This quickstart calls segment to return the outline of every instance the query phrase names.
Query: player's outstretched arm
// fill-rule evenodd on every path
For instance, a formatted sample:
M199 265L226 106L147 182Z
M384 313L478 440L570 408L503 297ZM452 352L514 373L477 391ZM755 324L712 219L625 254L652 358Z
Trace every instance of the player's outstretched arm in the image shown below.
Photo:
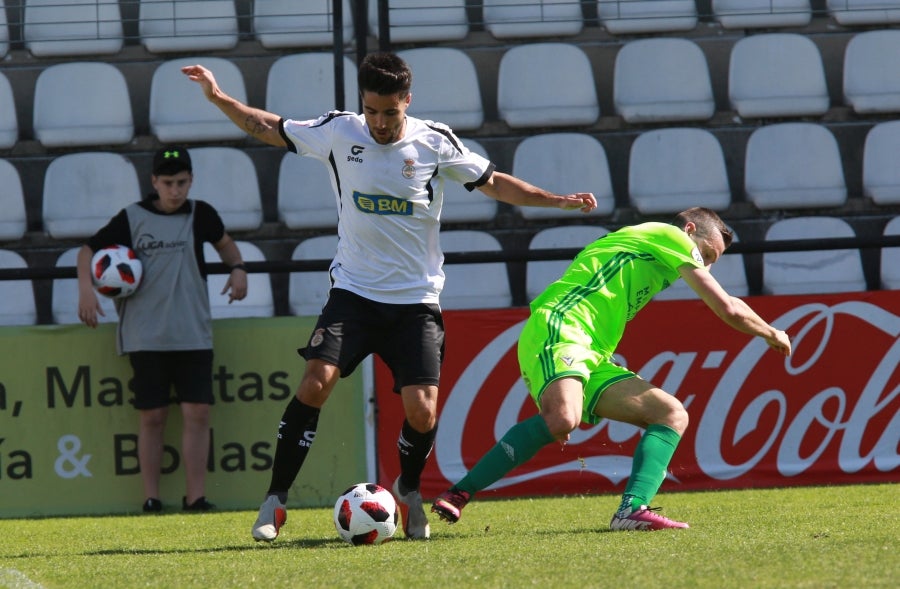
M500 172L494 172L486 183L478 188L486 195L499 201L516 206L529 206L578 210L584 213L589 213L597 207L597 201L592 193L577 193L565 195L558 195L532 185L514 176Z
M281 116L246 105L226 94L218 85L211 71L201 65L188 65L180 70L191 80L199 84L206 98L217 107L236 125L251 136L265 143L280 147L286 146L283 138L279 132L279 123Z
M682 277L710 308L718 316L731 327L745 333L763 338L772 349L786 356L791 354L791 343L789 337L784 331L776 329L765 321L742 300L727 293L708 270L686 265L678 269Z

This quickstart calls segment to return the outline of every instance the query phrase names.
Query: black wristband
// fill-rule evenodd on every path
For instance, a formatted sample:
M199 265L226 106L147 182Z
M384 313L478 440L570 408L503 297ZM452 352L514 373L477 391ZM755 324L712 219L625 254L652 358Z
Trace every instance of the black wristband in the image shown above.
M242 271L247 272L245 265L243 263L239 263L230 267L230 271L233 271L237 269Z

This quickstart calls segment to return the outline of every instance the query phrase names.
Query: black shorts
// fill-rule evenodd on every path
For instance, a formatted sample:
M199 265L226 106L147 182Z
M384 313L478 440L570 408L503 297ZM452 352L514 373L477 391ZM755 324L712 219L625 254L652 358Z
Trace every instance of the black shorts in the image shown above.
M319 359L339 367L342 378L350 375L369 354L377 354L392 371L395 392L408 385L438 385L444 352L444 324L439 306L435 304L392 304L375 302L342 289L332 289L307 346L297 351L307 359Z
M165 407L172 403L184 402L213 405L214 401L212 386L213 350L189 350L187 351L146 351L129 353L129 358L134 374L133 387L135 395L134 403L135 409L155 409Z

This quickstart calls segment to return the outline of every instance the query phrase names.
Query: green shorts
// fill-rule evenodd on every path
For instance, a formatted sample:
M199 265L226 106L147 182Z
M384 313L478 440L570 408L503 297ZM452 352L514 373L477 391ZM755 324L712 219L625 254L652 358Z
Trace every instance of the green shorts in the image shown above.
M520 336L518 347L518 359L524 382L537 406L541 407L541 396L551 382L564 377L580 378L584 386L584 400L581 420L586 423L595 424L602 419L593 412L604 390L616 382L635 377L634 373L612 362L612 350L604 350L595 345L591 337L577 324L563 322L551 332L546 313L538 312L532 314L526 323Z

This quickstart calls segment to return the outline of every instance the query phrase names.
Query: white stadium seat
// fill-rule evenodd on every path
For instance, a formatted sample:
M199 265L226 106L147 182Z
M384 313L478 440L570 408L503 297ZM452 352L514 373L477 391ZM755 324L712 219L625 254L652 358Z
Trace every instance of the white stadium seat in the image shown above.
M25 235L27 228L27 223L24 194L20 176L16 168L9 161L0 159L0 185L2 189L0 193L0 241L15 241L20 239Z
M104 55L117 53L123 48L124 39L119 0L25 0L23 35L26 49L35 57L90 55Z
M727 209L731 203L731 192L722 148L715 136L705 129L691 128L665 128L642 132L632 144L629 163L629 200L643 214L676 213L691 206L703 206L719 211Z
M548 133L526 137L515 149L512 171L514 175L528 182L557 194L568 194L578 192L592 192L599 203L591 215L607 215L613 213L615 202L606 154L602 144L591 135L580 133ZM576 211L539 207L515 207L525 219L550 218L571 219L582 214Z
M583 17L580 3L572 0L483 0L483 17L485 28L497 39L577 35L583 28Z
M330 228L336 230L338 218L336 197L330 174L325 163L311 157L302 157L289 152L283 155L279 169L277 203L279 218L289 229Z
M228 274L210 274L207 278L207 285L212 319L255 317L274 317L274 302L269 273L248 273L248 289L247 296L242 300L236 300L229 303L228 294L221 294L228 279ZM265 257L259 247L249 241L235 241L241 253L243 262L265 262ZM207 263L217 263L222 260L212 244L205 242L204 247L204 256Z
M265 0L253 2L253 27L256 39L267 49L274 49L294 47L329 47L333 45L334 33L333 0ZM345 45L353 42L353 15L349 0L342 0L342 34Z
M190 194L193 199L207 201L216 208L228 232L257 230L262 224L263 216L259 185L254 163L248 155L240 149L227 147L195 147L190 150L194 180Z
M728 86L731 105L741 117L788 117L822 115L829 109L830 102L821 55L813 41L807 35L788 33L765 33L740 38L733 46L730 56Z
M0 71L0 149L5 149L14 146L18 140L18 119L16 111L15 102L11 84L4 74Z
M328 270L309 270L311 271L291 272L289 280L289 306L292 314L302 316L318 316L327 300L331 285ZM318 260L332 260L336 253L338 241L338 235L323 235L306 239L296 246L290 259L307 261Z
M877 124L870 129L866 137L863 154L863 191L865 196L871 198L874 203L880 205L895 205L900 204L900 168L897 164L897 155L900 151L900 121L887 121Z
M582 248L610 232L606 228L593 225L552 226L538 231L533 237L529 245L529 250L566 249ZM526 294L528 301L532 301L551 283L560 277L571 262L574 256L558 260L529 260L526 265Z
M763 289L766 294L811 294L865 291L867 287L863 271L861 257L858 249L826 250L763 253ZM847 222L840 218L819 216L789 218L776 221L769 228L766 234L767 241L806 239L848 238L855 237L855 232Z
M124 75L112 64L101 62L67 62L46 67L39 75L35 85L33 123L35 136L44 147L60 147L118 145L129 143L133 139L135 131L128 86Z
M77 313L79 297L77 278L58 278L53 280L51 300L51 310L54 323L59 324L76 324L81 323ZM118 316L112 299L98 294L97 297L104 315L97 314L98 323L114 323L118 321ZM76 247L65 250L57 259L56 267L70 267L74 269L77 263L77 254L81 247Z
M712 9L715 19L723 28L732 29L767 28L784 27L802 27L807 25L811 22L812 14L810 0L712 0Z
M454 130L473 130L481 127L484 118L481 93L474 63L463 50L447 47L424 47L397 52L399 56L405 60L414 73L411 87L412 101L408 110L408 114L421 119L444 123Z
M597 121L600 111L592 68L586 53L576 45L565 43L534 43L511 46L502 56L498 70L497 105L500 116L511 128L590 125Z
M837 23L844 26L881 25L891 24L900 22L900 0L827 0L827 10Z
M886 59L885 56L900 55L900 29L861 32L855 35L847 44L844 56L843 79L843 90L846 103L858 114L900 112L900 59Z
M86 238L92 235L109 221L122 208L142 198L136 170L130 160L118 153L84 152L59 155L49 165L45 173L42 204L43 208L42 215L44 230L54 239Z
M613 35L625 34L660 33L693 30L699 21L694 0L598 0L597 6L600 23Z
M444 201L441 216L441 221L446 223L459 222L486 222L491 221L495 218L499 202L489 197L477 189L470 191L466 190L461 184L447 180L444 184ZM489 159L487 152L481 144L471 139L462 139L464 146L471 151Z
M213 72L220 87L233 98L246 103L247 99L244 81L238 66L232 61L216 57L191 57L166 61L158 65L152 76L150 92L149 120L152 133L163 143L192 142L245 139L245 131L234 124L216 107L205 98L198 84L188 79L180 70L184 66L202 63Z
M900 247L888 247L881 250L880 272L881 284L882 289L891 290L900 290ZM900 216L897 216L887 223L883 233L886 236L896 236L900 235Z
M757 128L750 136L747 144L745 164L745 191L750 201L759 209L806 208L835 207L845 205L847 198L847 188L844 180L843 165L836 138L828 128L814 123L780 123Z
M272 64L267 75L266 98L266 110L292 120L304 120L315 119L329 111L337 109L334 78L334 57L332 53L309 52L286 55L278 58ZM358 102L357 69L355 65L347 56L343 58L344 110L354 111Z
M234 48L238 41L238 26L235 2L231 0L140 0L139 21L139 32L143 46L149 51L154 53L196 51L228 50Z
M37 322L37 312L33 286L31 280L1 280L0 285L0 326L13 326L32 325ZM0 269L27 268L26 262L19 253L11 250L0 250Z
M485 263L445 263L443 269L445 276L444 288L440 296L441 309L474 309L507 308L513 303L505 262L487 262ZM502 246L496 238L487 232L468 230L446 230L440 232L441 247L445 254L452 252L479 252L502 251Z
M0 0L0 58L5 57L9 50L9 31L4 0Z
M715 111L715 104L707 61L700 47L691 40L659 37L632 41L625 44L616 56L614 74L614 103L617 113L630 123L694 120L705 120L711 118Z
M443 41L458 41L463 39L469 34L469 25L466 10L466 0L441 0L437 3L432 0L390 0L388 17L390 25L389 34L391 43L405 43L418 42L433 43ZM379 34L378 1L369 1L368 21L370 33L378 39Z

